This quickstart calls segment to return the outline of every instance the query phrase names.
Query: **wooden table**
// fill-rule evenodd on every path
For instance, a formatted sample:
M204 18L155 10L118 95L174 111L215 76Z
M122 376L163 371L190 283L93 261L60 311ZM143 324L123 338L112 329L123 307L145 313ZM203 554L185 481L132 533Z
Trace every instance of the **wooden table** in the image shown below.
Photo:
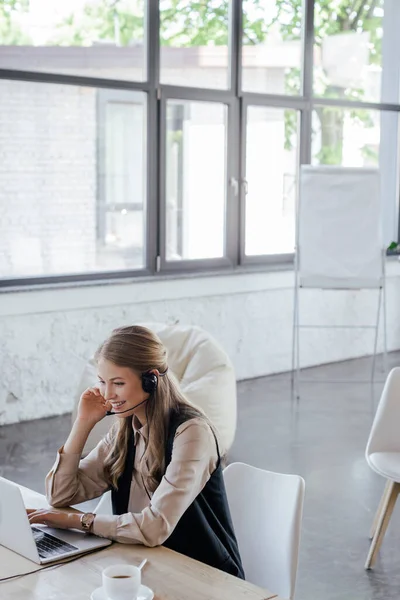
M0 598L10 600L88 600L92 591L101 585L101 572L107 565L120 563L139 564L143 558L149 559L142 572L142 582L155 591L155 600L262 600L279 599L272 593L163 547L149 548L142 546L113 543L114 544L91 555L85 555L73 562L59 565L43 570L39 566L0 546L0 578L16 573L24 573L37 569L35 573L6 582L0 582ZM24 498L25 505L34 508L45 507L46 503L44 496L21 487Z

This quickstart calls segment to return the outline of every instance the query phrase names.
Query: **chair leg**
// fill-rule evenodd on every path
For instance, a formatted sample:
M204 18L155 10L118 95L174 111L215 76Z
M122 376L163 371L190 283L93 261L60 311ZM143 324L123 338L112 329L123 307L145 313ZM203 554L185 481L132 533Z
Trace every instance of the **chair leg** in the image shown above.
M386 483L384 490L382 495L376 512L374 518L372 525L370 530L369 539L373 539L381 513L383 509L384 504L389 493L391 486L391 480L387 480Z
M374 535L367 558L365 565L365 569L371 569L374 564L388 526L400 489L400 484L395 482L391 481L378 521Z

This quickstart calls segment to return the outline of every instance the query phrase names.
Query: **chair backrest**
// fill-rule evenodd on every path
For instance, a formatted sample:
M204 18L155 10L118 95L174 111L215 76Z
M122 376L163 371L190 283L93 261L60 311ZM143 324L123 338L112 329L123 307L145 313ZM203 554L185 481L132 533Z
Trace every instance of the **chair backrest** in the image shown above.
M237 397L235 372L231 361L226 352L211 334L198 326L182 324L141 323L157 334L168 351L168 364L177 379L184 394L194 405L200 407L216 427L222 455L231 448L236 429Z
M367 462L370 455L376 452L393 452L400 451L400 437L399 433L400 415L400 368L396 366L389 374L386 380L378 407L371 430L366 450L366 454Z
M248 581L267 589L283 598L293 599L296 580L305 483L303 479L296 475L288 475L270 472L241 463L233 463L224 470L224 477L231 514L246 577Z

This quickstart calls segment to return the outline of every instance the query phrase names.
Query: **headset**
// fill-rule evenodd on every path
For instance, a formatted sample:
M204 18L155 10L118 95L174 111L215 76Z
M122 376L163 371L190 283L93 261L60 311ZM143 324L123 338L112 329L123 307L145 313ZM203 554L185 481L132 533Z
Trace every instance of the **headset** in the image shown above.
M150 371L141 374L141 376L142 388L144 392L151 394L152 394L156 391L158 384L158 378L156 374ZM164 375L165 373L161 374Z
M150 371L147 371L141 374L141 379L142 387L143 391L151 395L152 395L156 392L158 385L158 377L155 373ZM107 411L106 416L125 413L130 411L139 406L145 403L148 399L147 397L146 399L132 407L124 411L121 411L117 413L113 413L112 411ZM162 373L159 373L160 377L166 375L168 368Z

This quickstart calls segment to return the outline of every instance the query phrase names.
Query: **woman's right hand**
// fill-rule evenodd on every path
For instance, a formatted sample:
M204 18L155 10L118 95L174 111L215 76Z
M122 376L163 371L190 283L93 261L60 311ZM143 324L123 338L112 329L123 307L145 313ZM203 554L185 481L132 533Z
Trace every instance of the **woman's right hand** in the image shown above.
M93 426L105 417L107 411L112 409L109 402L105 400L100 391L96 386L85 390L80 397L77 413L77 419L85 421L89 423Z

